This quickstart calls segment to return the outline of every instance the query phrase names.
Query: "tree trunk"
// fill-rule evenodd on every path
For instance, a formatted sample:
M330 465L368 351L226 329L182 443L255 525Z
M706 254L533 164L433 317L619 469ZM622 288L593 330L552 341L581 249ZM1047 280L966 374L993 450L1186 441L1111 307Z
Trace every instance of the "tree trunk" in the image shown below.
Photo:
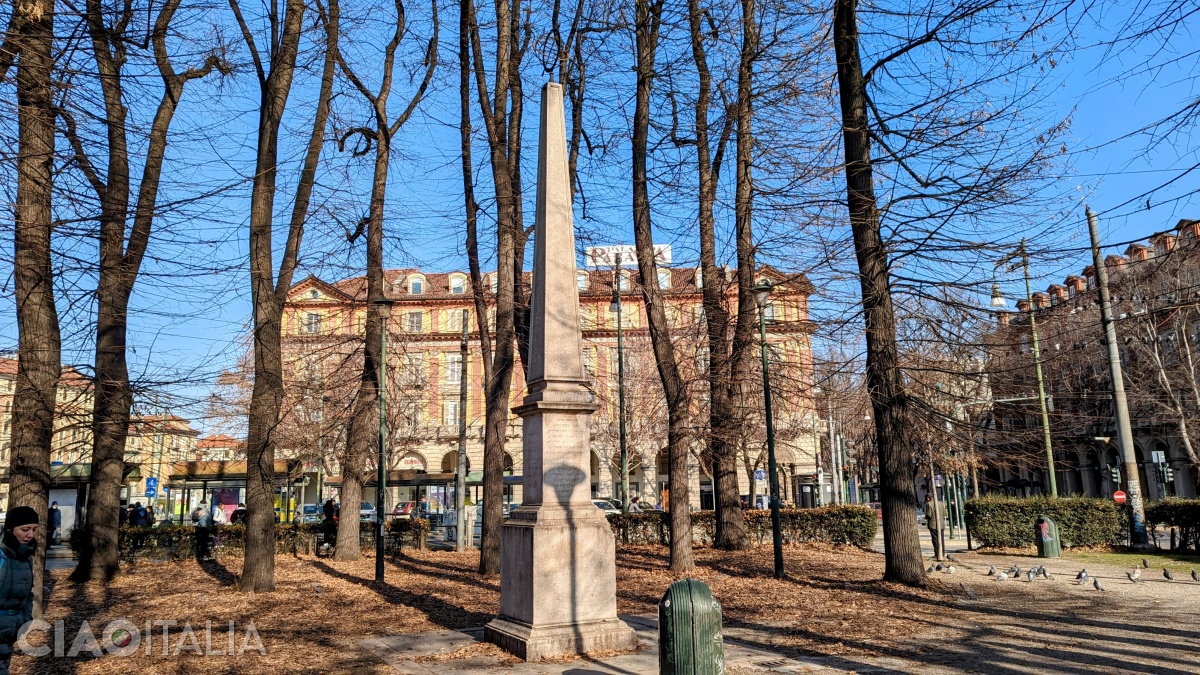
M272 241L277 171L279 131L294 74L305 9L304 0L287 0L279 36L272 35L269 70L260 62L251 33L241 17L237 0L230 0L246 41L251 46L259 76L261 96L255 174L252 187L249 240L254 346L254 381L248 418L245 556L239 587L242 592L274 592L274 546L275 434L284 397L281 346L283 300L290 283L302 236L305 213L299 213L301 206L307 207L316 164L311 141L302 172L278 279L275 279ZM312 129L323 138L324 123ZM324 106L327 112L327 100L318 104L318 119Z
M133 396L128 373L126 347L129 302L151 234L170 125L187 81L207 75L214 67L229 68L215 56L208 57L202 66L176 75L167 51L166 36L180 0L171 0L159 11L152 36L154 55L164 87L148 137L149 142L133 216L133 227L125 243L131 188L122 70L125 59L125 35L111 36L100 0L88 0L86 17L105 103L105 125L108 135L106 180L100 181L70 123L67 131L76 153L76 160L95 189L101 205L99 278L97 288L97 326L95 350L95 383L93 417L93 449L84 534L84 547L72 579L79 581L112 579L119 571L118 533L120 490L123 484L125 448Z
M692 50L698 73L698 90L695 108L695 130L697 153L701 276L703 280L702 297L708 342L707 380L709 388L709 416L708 455L712 463L715 516L714 547L729 550L743 550L749 547L738 481L737 444L734 440L739 434L731 402L729 314L724 295L724 282L719 278L716 257L714 206L716 202L716 190L725 145L730 135L734 118L729 116L717 143L716 158L711 158L708 118L712 91L711 78L704 46L703 12L697 0L689 0L688 7Z
M54 274L51 260L52 202L55 144L55 125L53 81L54 4L49 0L39 0L13 3L12 37L17 55L18 148L14 243L14 287L19 337L17 378L13 401L9 507L28 506L43 515L47 514L50 459L56 407L56 390L61 371L61 341L53 286ZM34 616L41 616L46 528L40 529L33 565Z
M738 290L737 316L730 354L730 387L729 400L735 403L736 411L731 420L729 437L747 438L746 427L746 412L750 407L747 401L741 400L745 392L756 390L750 384L754 377L753 365L756 361L756 330L757 326L756 305L753 292L756 269L753 236L753 189L752 162L753 134L752 130L753 64L758 52L758 41L755 4L754 0L742 0L742 43L740 50L736 107L735 196L735 226ZM752 472L747 477L752 488L755 484ZM742 446L741 451L748 456L749 448ZM738 448L732 447L729 451L736 452Z
M521 281L524 242L528 239L522 221L519 169L521 111L519 70L525 43L519 39L520 20L507 0L495 0L496 46L494 87L489 97L481 44L473 6L466 4L478 100L487 133L496 206L497 239L494 343L485 391L484 500L479 572L483 574L497 574L500 566L500 538L502 525L503 471L506 432L510 417L510 394L516 355L514 349L517 338L518 305L528 304ZM520 326L527 332L527 316ZM481 316L480 323L486 323L486 316Z
M859 269L866 337L866 383L871 399L878 455L885 550L885 580L915 585L922 585L925 579L916 520L916 498L911 476L913 454L904 436L907 404L899 362L894 310L890 294L888 262L873 185L865 81L859 54L856 9L857 0L835 0L833 38L836 57L844 142L848 208Z
M661 0L636 0L635 50L636 92L632 137L633 173L633 198L632 205L636 251L643 295L648 317L650 337L667 403L668 423L670 534L670 571L685 572L694 569L689 491L687 409L687 391L678 369L657 274L654 254L647 171L650 102L662 9Z

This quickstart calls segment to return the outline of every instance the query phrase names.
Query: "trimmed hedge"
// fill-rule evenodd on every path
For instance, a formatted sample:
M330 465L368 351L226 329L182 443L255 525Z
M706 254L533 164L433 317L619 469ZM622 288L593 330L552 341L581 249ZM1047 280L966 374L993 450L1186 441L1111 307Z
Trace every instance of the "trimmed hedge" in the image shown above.
M195 556L195 527L191 525L164 525L150 528L125 526L120 528L118 536L119 555L122 560L145 559L183 559ZM276 524L276 554L313 554L322 535L322 525L318 523ZM405 546L424 549L430 529L428 520L419 519L394 519L386 522L388 540L385 545L389 553L396 553ZM224 556L241 556L244 550L245 530L244 524L218 526L215 530L213 554ZM83 528L73 528L70 533L69 546L77 557L84 547ZM364 549L373 550L375 545L375 532L373 527L361 527L360 532L360 544Z
M1148 504L1145 509L1147 527L1154 531L1159 525L1177 529L1180 538L1175 542L1178 550L1190 549L1200 551L1200 499L1168 498Z
M781 530L784 543L821 542L833 544L848 544L869 549L876 534L877 518L875 510L864 506L847 505L805 509L781 509ZM633 514L609 514L608 519L619 544L645 545L650 544L669 545L669 513L656 511ZM758 545L772 540L770 510L745 510L745 518L749 539ZM710 547L715 535L715 513L711 511L691 512L693 528L693 544Z
M1018 498L998 496L985 496L967 501L965 508L966 520L973 541L984 547L1022 547L1035 545L1035 521L1038 516L1050 516L1058 525L1063 547L1072 547L1106 545L1113 546L1124 544L1128 538L1128 518L1125 509L1106 499L1079 497L1058 498L1040 497Z

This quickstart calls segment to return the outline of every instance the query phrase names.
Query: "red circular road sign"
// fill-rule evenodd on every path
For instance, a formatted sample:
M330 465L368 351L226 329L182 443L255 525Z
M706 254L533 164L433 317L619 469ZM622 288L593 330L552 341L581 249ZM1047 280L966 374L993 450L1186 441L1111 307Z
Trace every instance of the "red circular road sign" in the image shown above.
M1118 504L1123 504L1126 502L1127 496L1125 492L1118 490L1113 495L1114 501Z

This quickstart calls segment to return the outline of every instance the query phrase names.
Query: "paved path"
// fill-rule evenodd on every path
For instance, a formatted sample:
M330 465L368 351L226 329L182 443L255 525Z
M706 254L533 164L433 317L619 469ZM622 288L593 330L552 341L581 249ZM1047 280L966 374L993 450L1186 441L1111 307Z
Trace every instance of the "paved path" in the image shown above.
M608 657L587 657L562 663L512 663L481 644L483 628L370 638L360 643L363 647L380 658L397 672L413 675L430 675L501 672L525 675L655 675L659 672L657 619L653 617L621 615L621 619L633 627L639 640L639 651ZM759 673L812 673L826 675L909 672L917 663L889 657L853 659L853 667L847 668L847 659L841 657L793 659L752 645L761 642L755 631L725 628L725 673L732 675Z
M925 557L929 558L933 557L934 553L930 532L925 526L920 526L919 530L922 552ZM953 553L967 551L967 540L964 536L951 539L947 530L945 541L946 551ZM872 547L877 552L884 553L884 542L881 524L877 531Z

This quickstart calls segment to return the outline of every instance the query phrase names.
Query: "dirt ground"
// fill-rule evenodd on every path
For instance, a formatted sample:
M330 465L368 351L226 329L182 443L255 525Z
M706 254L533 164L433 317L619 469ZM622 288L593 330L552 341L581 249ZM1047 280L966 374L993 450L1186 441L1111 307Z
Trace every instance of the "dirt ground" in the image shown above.
M1025 556L959 554L954 574L934 573L927 588L917 589L881 582L883 556L857 549L799 545L786 548L787 578L773 579L770 547L735 553L696 549L696 577L706 581L722 604L727 638L797 657L819 657L834 670L879 672L877 659L891 657L919 666L891 672L950 673L1200 673L1200 582L1162 580L1161 570L1146 570L1146 583L1129 583L1121 567L1087 562L1088 571L1101 577L1105 592L1072 581L1082 563L1068 559L1037 561ZM392 672L358 645L366 637L473 627L486 623L498 611L499 579L476 574L476 553L406 552L405 558L388 561L386 584L373 583L374 560L340 563L303 556L277 558L275 594L240 594L234 586L241 559L198 565L194 562L143 564L130 568L110 586L72 584L64 570L50 572L47 621L63 620L61 656L14 656L13 672L53 673L202 672L355 673ZM629 614L656 614L657 603L674 576L667 572L666 550L660 547L628 548L618 552L618 611ZM155 627L148 654L144 638L130 656L88 657L81 622L85 620L101 643L114 626L145 634L146 622L172 620L164 650L163 627ZM1045 561L1055 580L997 582L985 575L988 564L1025 566ZM53 646L53 630L29 641ZM227 649L232 636L235 654L216 654ZM82 656L65 657L74 644ZM121 617L133 624L110 624Z

